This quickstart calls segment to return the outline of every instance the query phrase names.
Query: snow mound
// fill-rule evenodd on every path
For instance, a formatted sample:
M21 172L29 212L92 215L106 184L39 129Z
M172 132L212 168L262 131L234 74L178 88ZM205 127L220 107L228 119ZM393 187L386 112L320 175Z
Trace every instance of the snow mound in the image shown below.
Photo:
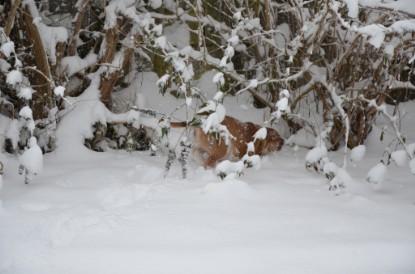
M147 196L150 190L150 185L126 184L115 183L109 186L98 192L97 197L101 204L103 208L107 210L110 209L125 207L132 205L136 203Z
M255 196L255 192L246 182L233 178L232 179L228 179L221 182L210 183L206 185L203 189L203 194L207 196L205 197L226 201L242 200L249 199Z
M131 170L127 173L127 177L125 181L134 183L138 182L146 184L153 183L159 180L163 180L163 171L161 167L149 166L140 164L133 167L135 168Z

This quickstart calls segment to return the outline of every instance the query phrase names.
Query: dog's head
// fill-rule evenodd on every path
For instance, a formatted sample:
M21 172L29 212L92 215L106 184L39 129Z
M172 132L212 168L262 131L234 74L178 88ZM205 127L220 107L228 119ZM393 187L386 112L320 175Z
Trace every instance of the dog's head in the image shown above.
M283 140L275 129L269 128L267 128L267 135L265 139L261 140L260 139L256 140L254 144L255 148L255 153L259 155L261 155L276 151L277 151L281 148L283 144Z
M264 141L264 152L266 152L268 153L280 150L283 144L283 140L275 129L269 128L267 128L267 136Z

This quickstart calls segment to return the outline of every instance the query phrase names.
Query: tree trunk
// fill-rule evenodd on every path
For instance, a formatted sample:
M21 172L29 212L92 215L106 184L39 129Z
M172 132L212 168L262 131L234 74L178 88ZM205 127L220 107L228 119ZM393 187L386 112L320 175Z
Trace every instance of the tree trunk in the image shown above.
M73 34L69 43L68 51L68 55L71 56L75 56L77 53L77 42L81 28L83 22L86 14L88 3L89 5L90 0L83 0L77 14L75 15L76 20L73 22L74 30Z
M119 40L119 28L121 24L120 20L117 20L117 23L114 28L106 30L105 37L105 53L101 60L101 64L111 66L116 52L116 47ZM119 78L123 74L119 69L109 74L107 71L101 74L100 91L101 97L101 101L109 108L111 108L111 93L115 84Z
M32 107L34 120L46 118L48 117L48 112L51 106L51 100L52 90L50 82L52 79L49 65L48 60L40 35L37 27L33 23L33 18L29 7L25 5L24 9L23 16L24 23L29 41L33 44L33 55L36 56L35 61L36 65L36 69L42 73L36 72L36 77L33 77L30 81L36 91L33 95L33 105Z
M125 69L127 68L133 55L134 49L131 47L125 49L123 53L123 59L122 63L118 69L108 75L105 71L101 76L100 87L101 100L107 107L111 109L111 94L116 83L124 74ZM106 36L106 40L107 44L106 53L102 60L102 63L109 65L113 60L116 50L116 46L118 42L118 26L113 29L107 31ZM141 40L141 36L137 35L134 40L134 44L139 44Z
M10 36L11 31L13 27L14 21L14 19L17 13L17 11L20 5L21 0L15 0L11 9L9 16L8 16L4 30L4 32L7 37Z

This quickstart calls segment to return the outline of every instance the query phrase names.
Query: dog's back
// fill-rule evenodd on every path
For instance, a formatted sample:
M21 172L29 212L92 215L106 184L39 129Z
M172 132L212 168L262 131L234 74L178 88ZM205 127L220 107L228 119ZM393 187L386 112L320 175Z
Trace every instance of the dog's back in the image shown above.
M254 134L262 127L258 125L250 122L242 122L230 116L225 116L224 120L220 123L226 127L232 136L227 144L223 138L217 138L212 134L205 134L201 128L194 128L193 153L193 158L205 167L214 167L219 162L226 160L236 161L242 158L247 152L247 144L254 141ZM263 140L256 140L254 144L256 154L261 155L279 150L283 144L283 140L275 129L267 128L267 137ZM178 123L174 123L172 127L182 127L187 124L180 122Z

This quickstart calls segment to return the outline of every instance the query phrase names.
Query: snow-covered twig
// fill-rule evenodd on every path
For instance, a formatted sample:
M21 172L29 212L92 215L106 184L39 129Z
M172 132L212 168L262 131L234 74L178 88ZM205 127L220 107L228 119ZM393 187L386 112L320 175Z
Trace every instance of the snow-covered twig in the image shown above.
M378 112L383 114L384 116L392 125L396 135L396 137L401 145L403 146L410 160L414 158L414 156L409 153L407 147L405 140L404 140L396 122L398 117L392 116L387 112L386 107L384 104L380 105L377 105L376 100L371 100L364 98L366 97L361 96L360 98L361 100L367 102L370 107L374 107Z
M342 106L343 101L340 96L337 95L334 87L330 85L328 88L332 99L335 105L344 121L344 124L346 128L345 137L344 153L343 162L343 168L346 169L347 165L347 148L348 140L350 132L350 121L348 116L345 112Z
M156 110L150 109L140 108L136 106L133 106L130 108L141 113L148 115L152 117L156 117L158 113L159 115L160 113Z
M182 168L182 178L186 178L187 177L189 161L190 161L190 154L192 146L190 142L186 139L185 139L180 142L181 149L180 156L180 160Z
M170 170L171 166L173 162L176 158L176 153L174 149L170 149L168 153L168 157L165 165L164 174L164 176L165 178Z

